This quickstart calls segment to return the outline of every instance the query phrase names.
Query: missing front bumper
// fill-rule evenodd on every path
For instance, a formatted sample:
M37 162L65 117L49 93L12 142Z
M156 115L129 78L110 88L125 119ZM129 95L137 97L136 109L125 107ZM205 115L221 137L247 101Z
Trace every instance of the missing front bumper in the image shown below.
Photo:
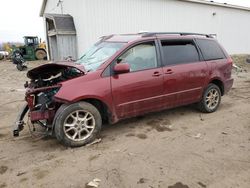
M23 120L25 116L29 109L28 104L25 104L22 108L17 117L16 121L13 126L13 135L14 137L18 137L19 136L19 132L23 130L24 125L24 121Z

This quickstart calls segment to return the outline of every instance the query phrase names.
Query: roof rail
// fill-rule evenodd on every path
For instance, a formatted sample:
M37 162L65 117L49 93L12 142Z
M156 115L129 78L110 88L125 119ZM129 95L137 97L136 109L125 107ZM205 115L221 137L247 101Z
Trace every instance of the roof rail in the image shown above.
M113 34L109 35L100 37L100 40L103 41L107 40L113 37L115 35Z
M214 36L215 34L212 35L210 34L193 33L179 32L178 32L146 32L142 34L142 37L151 37L157 35L179 35L184 36L191 35L204 36L208 38L214 38Z

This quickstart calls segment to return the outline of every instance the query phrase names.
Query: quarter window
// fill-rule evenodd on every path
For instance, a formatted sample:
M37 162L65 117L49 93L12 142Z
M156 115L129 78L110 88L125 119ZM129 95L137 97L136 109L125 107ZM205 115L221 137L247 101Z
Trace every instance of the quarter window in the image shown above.
M177 41L173 40L175 41L162 41L161 44L162 44L163 60L164 65L181 64L193 62L198 62L199 60L199 55L197 50L195 46L192 41Z
M130 70L131 72L149 69L156 68L157 66L157 60L155 44L153 43L144 43L146 44L141 44L131 48L122 55L118 60L119 62L124 63L128 63L130 66Z
M200 48L204 58L206 61L213 60L222 59L226 58L222 50L219 45L216 41L212 40L196 39L197 43Z

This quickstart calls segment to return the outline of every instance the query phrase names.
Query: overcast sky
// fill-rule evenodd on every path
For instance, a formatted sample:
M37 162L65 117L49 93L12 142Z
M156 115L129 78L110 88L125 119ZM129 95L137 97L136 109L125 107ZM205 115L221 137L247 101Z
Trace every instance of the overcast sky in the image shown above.
M39 13L42 2L42 0L4 0L0 2L0 42L2 41L6 42L7 41L18 41L22 42L23 40L23 36L28 35L36 36L40 37L45 38L44 36L43 19L39 17Z
M37 36L43 39L45 38L44 36L43 19L39 17L40 7L41 9L42 0L4 0L0 2L1 9L0 12L0 42L13 41L18 41L23 42L23 36L28 35ZM226 3L250 7L250 0L213 0L222 3ZM72 0L73 4L74 0Z

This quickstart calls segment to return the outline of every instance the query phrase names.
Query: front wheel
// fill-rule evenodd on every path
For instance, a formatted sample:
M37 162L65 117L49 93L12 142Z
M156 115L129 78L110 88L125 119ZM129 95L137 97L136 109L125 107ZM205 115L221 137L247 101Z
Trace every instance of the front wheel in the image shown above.
M67 146L73 147L77 147L85 145L95 140L96 138L100 132L102 123L102 119L100 114L96 107L89 103L85 102L79 102L70 105L66 107L64 107L64 110L56 117L55 128L55 130L54 128L56 138L62 143Z
M198 103L198 107L200 111L207 113L211 113L216 111L220 104L221 100L221 91L219 87L217 85L213 84L209 84L204 93L203 94L201 101Z

